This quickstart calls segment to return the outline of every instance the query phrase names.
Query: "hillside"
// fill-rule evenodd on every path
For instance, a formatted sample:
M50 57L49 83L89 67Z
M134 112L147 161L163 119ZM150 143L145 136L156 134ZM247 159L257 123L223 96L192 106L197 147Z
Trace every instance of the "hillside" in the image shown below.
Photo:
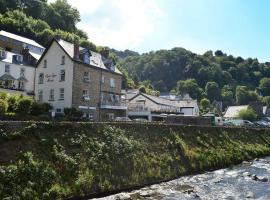
M215 100L222 101L228 104L244 104L253 101L263 101L262 96L266 96L270 95L270 63L259 63L257 59L237 57L226 54L219 50L215 52L208 51L202 55L199 55L182 48L174 48L170 50L160 50L155 52L151 52L140 55L127 57L121 61L121 65L134 80L143 84L150 85L155 89L162 91L160 92L172 91L176 93L189 93L193 98L202 99L204 96L212 101ZM270 98L264 98L265 101Z

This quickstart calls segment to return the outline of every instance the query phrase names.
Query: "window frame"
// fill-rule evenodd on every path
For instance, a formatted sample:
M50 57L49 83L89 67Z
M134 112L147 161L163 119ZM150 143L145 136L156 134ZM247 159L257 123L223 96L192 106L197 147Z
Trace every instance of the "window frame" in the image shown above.
M116 87L115 83L115 79L114 78L110 78L110 86L111 88L115 88Z
M62 55L61 60L61 65L65 65L65 55Z
M65 88L59 88L59 100L64 100L65 96L64 97L65 92Z
M39 73L39 76L38 76L38 84L44 84L44 73L43 72L42 73ZM41 79L42 76L42 79ZM42 81L41 81L42 80Z
M5 64L5 72L6 74L10 74L10 64ZM7 71L7 69L8 69L8 70Z
M54 90L55 89L50 89L49 94L49 101L54 101L55 98L53 97L55 97Z
M66 74L65 69L61 69L60 72L60 78L59 82L64 82L65 80L65 76Z
M89 72L85 71L84 72L83 77L83 81L86 82L90 82L91 80L90 72L88 71ZM87 72L87 74L89 75L85 76Z
M43 68L47 68L47 59L44 59L43 64Z

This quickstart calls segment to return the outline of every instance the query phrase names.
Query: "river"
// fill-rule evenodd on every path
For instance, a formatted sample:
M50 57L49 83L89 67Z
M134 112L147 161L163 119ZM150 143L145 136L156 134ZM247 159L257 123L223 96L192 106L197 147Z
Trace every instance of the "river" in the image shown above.
M270 157L259 159L257 159L250 162L243 162L242 164L228 168L191 176L185 176L175 180L159 184L154 185L130 192L126 193L122 193L98 199L103 200L138 199L173 200L219 200L223 199L230 200L249 199L270 200Z

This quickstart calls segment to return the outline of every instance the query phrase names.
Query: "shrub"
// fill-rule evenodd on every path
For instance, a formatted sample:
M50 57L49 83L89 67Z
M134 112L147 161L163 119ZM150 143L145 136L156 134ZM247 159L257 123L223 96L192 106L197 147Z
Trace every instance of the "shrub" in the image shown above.
M11 95L13 96L9 96L7 100L8 104L8 111L11 112L15 112L17 108L18 104L19 97L15 95Z
M2 115L6 113L8 106L8 105L6 101L2 99L0 99L0 114L2 114Z
M32 102L32 100L30 99L21 99L18 104L18 108L17 108L16 112L20 114L29 114L31 110Z
M31 109L31 115L38 116L38 115L47 114L49 111L50 109L51 111L52 107L49 103L42 103L42 104L35 102L33 102Z
M7 100L8 96L7 93L3 92L0 92L0 99L5 100Z
M64 108L64 113L66 117L72 120L81 119L83 115L83 112L79 110L78 110L75 108Z
M242 110L238 113L238 117L244 120L254 121L257 117L257 116L255 112L252 108L249 108Z

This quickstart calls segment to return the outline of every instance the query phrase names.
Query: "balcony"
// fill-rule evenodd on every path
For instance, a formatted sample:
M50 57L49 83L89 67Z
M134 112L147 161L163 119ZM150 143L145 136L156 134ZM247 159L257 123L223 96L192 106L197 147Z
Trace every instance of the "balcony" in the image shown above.
M123 110L127 110L127 107L125 103L119 102L114 102L102 101L101 104L101 108L104 109L110 109Z

